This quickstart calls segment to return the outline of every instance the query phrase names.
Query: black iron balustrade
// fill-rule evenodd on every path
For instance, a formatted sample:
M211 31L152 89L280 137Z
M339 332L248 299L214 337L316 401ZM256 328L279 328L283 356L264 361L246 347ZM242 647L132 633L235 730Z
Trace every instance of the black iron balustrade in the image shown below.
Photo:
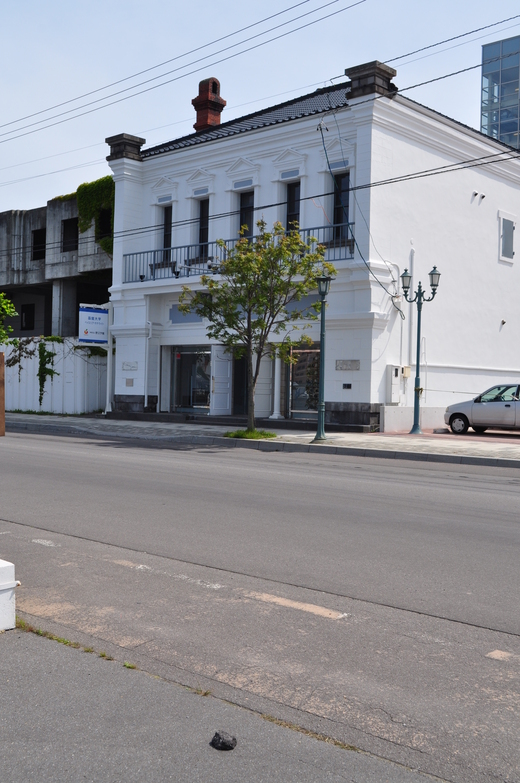
M223 247L216 242L199 243L168 248L123 254L123 283L143 282L154 280L183 278L205 274L217 273L221 263L225 260L226 253L236 245L238 238L226 240ZM301 229L299 234L307 244L312 236L316 239L316 244L323 244L326 249L326 259L332 262L352 258L354 253L354 223L339 224L313 228Z

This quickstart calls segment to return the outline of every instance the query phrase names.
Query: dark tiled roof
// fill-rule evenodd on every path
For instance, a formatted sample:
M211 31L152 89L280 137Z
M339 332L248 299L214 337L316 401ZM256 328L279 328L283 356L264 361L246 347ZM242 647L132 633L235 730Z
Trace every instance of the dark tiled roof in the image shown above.
M143 159L175 150L265 127L325 112L348 105L347 100L347 89L350 82L320 89L312 93L222 124L210 129L198 132L142 151Z
M142 151L141 156L145 158L223 138L301 118L319 114L339 108L348 106L348 93L350 89L350 81L341 84L319 89L314 92L222 124L210 129L191 134L172 141ZM518 151L501 141L492 138L478 130L413 100L397 92L400 98L427 110L465 129L512 150ZM367 100L373 100L376 96L369 96Z

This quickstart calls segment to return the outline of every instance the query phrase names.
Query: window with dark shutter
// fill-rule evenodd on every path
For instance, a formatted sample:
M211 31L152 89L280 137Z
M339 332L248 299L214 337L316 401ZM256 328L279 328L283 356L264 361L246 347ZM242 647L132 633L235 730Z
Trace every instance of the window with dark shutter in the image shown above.
M501 254L502 258L513 259L514 255L514 235L515 225L514 221L503 218L502 221L502 229Z
M292 230L295 223L299 224L300 218L300 181L292 182L287 185L287 209L286 226L287 230Z
M209 199L202 199L199 203L199 255L201 259L206 259L208 256L209 221Z
M253 235L254 223L254 191L240 192L240 229L245 226L245 230L243 236L250 239Z
M348 240L348 232L349 212L349 173L334 175L334 240L342 242Z

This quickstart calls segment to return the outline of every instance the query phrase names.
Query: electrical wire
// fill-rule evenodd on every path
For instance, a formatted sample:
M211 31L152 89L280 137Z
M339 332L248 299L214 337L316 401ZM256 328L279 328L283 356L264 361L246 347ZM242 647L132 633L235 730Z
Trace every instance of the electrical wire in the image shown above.
M328 169L334 183L335 189L335 198L338 198L344 215L346 218L348 230L349 230L353 241L360 257L369 272L380 286L391 299L392 304L399 313L401 318L404 320L405 316L402 310L395 304L395 294L392 294L379 279L365 259L349 222L348 221L348 209L343 202L341 192L339 188L334 174L331 167L323 133L323 119L317 127L321 135L322 144L326 159ZM395 284L394 280L391 281Z
M520 19L520 14L516 15L488 25L445 39L441 41L412 51L400 56L385 60L386 64L407 58L408 57L439 46L468 36L478 32L492 28L516 19Z
M203 69L203 66L193 71L174 78L159 85L155 85L132 95L117 100L100 107L97 107L71 117L65 118L45 126L31 130L21 134L13 136L7 139L0 139L1 144L32 134L94 112L136 96L178 80L199 71ZM304 28L349 9L367 0L359 0L359 2L314 21L262 43L256 45L247 50L233 54L217 62L221 62L230 59L252 50ZM396 91L395 95L442 80L449 78L456 75L482 67L482 63L462 69L409 86ZM389 97L388 95L377 95L362 101L358 101L356 105L360 105ZM505 55L487 60L485 63L499 61L505 57L509 57L519 52L513 52Z
M73 115L71 118L63 116L116 96L129 91L174 72L197 64L200 60L185 65L141 83L88 103L37 122L0 134L0 137L15 134L6 139L0 138L1 144L47 129L92 113L167 85L199 72L206 68L235 58L243 54L248 53L287 36L351 9L366 2L368 0L358 0L350 5L274 37L239 52L234 53L215 61L209 65L201 66L173 78L118 99ZM341 0L332 0L319 8L295 18L251 38L220 50L222 52L240 45L297 20L340 1ZM58 117L64 117L57 122L47 122ZM17 132L28 128L33 128L23 133ZM201 59L207 59L215 54L211 54ZM34 129L33 125L42 125Z
M507 149L500 152L443 166L425 170L362 185L355 186L350 188L355 198L355 191L368 188L377 187L389 184L393 184L436 175L442 173L448 173L462 169L487 165L505 160L517 159L520 155L511 149ZM69 167L57 171L25 178L4 183L0 183L0 187L31 179L46 176L53 173L58 173L97 164L98 160L85 163ZM418 87L477 67L481 67L481 64L470 68L455 72L424 82L404 88L400 92ZM144 227L126 232L121 232L121 236L126 235L134 236L138 233L146 233L149 231L155 231L160 227L156 226ZM272 207L280 206L283 202L256 207L254 211L268 209ZM224 217L228 217L238 213L234 211L213 216L210 219L220 219ZM358 101L355 105L380 99L388 96L381 95L372 97L363 101ZM322 196L331 195L331 193L326 193L307 197L312 200ZM502 59L502 57L490 58L488 62L493 62ZM178 225L185 224L192 221L180 221ZM384 262L385 261L380 254L376 247L376 250ZM503 56L512 56L510 54ZM335 111L331 112L335 115Z
M379 251L376 245L367 220L362 210L356 195L356 191L352 191L357 210L361 216L366 228L375 251L386 266L390 275L392 284L398 289L398 284L394 276L394 272L391 263L386 260ZM336 126L337 135L339 142L342 159L345 160L343 149L341 134L337 117L337 111L332 112ZM395 308L400 313L400 317L404 320L405 316L402 310L397 305L395 300L399 293L391 294L387 291ZM369 266L361 253L359 254L369 270L378 281L382 285L370 266ZM338 190L338 194L341 200L341 194ZM328 161L328 157L326 149L325 152ZM323 142L323 133L322 135L322 144ZM330 173L330 164L329 171Z
M105 147L105 142L99 142L97 143L45 156L39 158L21 162L0 167L0 171L6 171L6 170L48 160L92 148L99 147ZM263 101L267 101L271 99L299 91L306 90L323 85L323 81L316 82L296 88L242 103L229 108L239 108ZM141 136L157 130L173 127L177 125L191 121L193 117L187 117L180 120L160 126L158 126L137 131L137 135ZM158 146L162 144L166 144L169 140L169 138L162 142L158 142L152 146ZM62 170L47 172L48 176L59 172ZM101 163L105 162L106 158L101 158L97 161ZM79 167L91 164L75 164ZM10 183L0 183L0 187L5 185ZM24 181L33 178L28 176ZM36 177L43 175L33 175Z
M447 42L461 38L479 31L484 29L488 29L491 27L497 26L505 22L513 19L520 18L520 15L517 16L507 18L509 19L502 20L499 22L493 23L484 27L476 29L460 35L448 39L444 39L443 41L432 44L426 47L410 52L405 55L400 56L391 60L387 60L387 62L390 62L405 58L406 57L424 50L433 48ZM267 20L293 9L305 3L300 3L287 9L286 9L278 14L273 15L270 17L268 17L260 22L254 24L230 34L224 38L230 37L238 33L255 26L260 23ZM4 183L0 183L0 187L4 187L8 185L15 184L35 178L40 178L46 175L33 175L33 176L16 180L12 180ZM47 175L53 175L51 174L61 173L66 170L73 170L73 168L81 168L89 165L93 165L93 161L92 163L78 164L74 167L70 167L67 169L54 171L52 172L48 172ZM399 91L402 92L407 91L429 83L435 80L429 80L431 81L424 82L409 86L410 87L403 88ZM457 72L453 72L452 74L448 74L437 78L437 80L447 78L452 75L455 75L464 71L459 71ZM183 56L179 54L179 56L159 65L154 67L158 67L179 58ZM153 70L153 68L144 70L134 75L138 75L144 73L150 70ZM369 101L373 100L378 99L386 96L375 96L375 98L371 98ZM477 67L481 67L481 63L480 65L474 66L466 70L476 69ZM342 78L342 74L341 76L332 77L331 82L334 79ZM114 82L113 84L116 84L127 79L123 79L118 82ZM14 164L18 166L27 164L22 163L20 164ZM199 49L205 47L200 47L196 50L191 51L196 51ZM58 155L64 154L68 153L58 153ZM496 60L503 58L494 58ZM26 115L29 117L35 115ZM64 104L59 104L56 106L63 105ZM85 149L89 147L87 147L79 149ZM78 150L74 150L70 152L77 151ZM5 141L11 140L10 138ZM132 78L131 76L126 78ZM241 105L247 105L246 103ZM1 128L6 126L0 126ZM10 168L9 166L4 168ZM93 146L98 146L96 145L90 145ZM107 86L112 86L111 84ZM103 87L99 89L104 89ZM132 97L131 95L127 97ZM275 95L271 97L276 97ZM12 124L11 122L7 124ZM178 124L177 122L173 124ZM48 157L53 157L52 155ZM187 54L192 53L188 52ZM358 102L358 104L362 102ZM11 137L14 139L15 137ZM207 44L210 45L212 44ZM509 56L511 55L506 55ZM489 60L492 61L494 60ZM87 93L90 94L92 93ZM71 119L73 118L68 118Z
M0 129L40 115L90 96L99 92L106 90L156 69L183 58L214 45L255 27L292 10L302 5L307 4L311 0L303 0L298 3L260 20L195 48L175 57L108 84L103 87L95 89L71 99L59 103L47 108L22 117L4 124L0 124Z
M431 52L407 61L400 65L404 67L414 63L452 50L483 39L488 38L493 34L488 33L483 35L475 37L469 41L463 41L441 49L437 52ZM507 30L520 27L520 23L517 23L504 28L496 33L501 35Z
M520 156L520 151L516 152L510 148L500 152L461 162L424 170L392 178L348 187L350 192L415 180L452 172L499 163L505 160L518 160ZM114 233L114 239L120 239L141 236L156 232L162 228L163 223L143 226ZM208 216L210 221L215 221L239 215L240 210L236 209ZM263 212L267 210L280 207L285 205L286 201L279 201L252 207L255 212ZM176 228L198 224L198 218L191 218L172 222L172 228ZM307 196L300 199L302 201L313 201L321 198L333 196L335 191L333 190ZM62 246L60 242L45 245L51 249ZM12 254L12 251L0 251L0 257ZM84 242L91 241L85 238Z
M420 179L447 173L457 172L464 169L485 166L509 160L518 160L520 156L520 151L516 152L510 148L506 150L457 163L449 164L396 177L348 187L350 192L355 193L356 191ZM159 230L163 224L154 224L147 226L143 226L114 233L114 238L120 238L140 236ZM252 207L255 212L260 212L286 205L284 201L279 201ZM238 215L240 210L231 210L209 216L209 220L215 221ZM334 195L334 190L306 196L299 199L303 201L310 201ZM199 219L191 218L172 222L172 228L196 224ZM58 247L60 243L56 243L47 247ZM10 253L0 251L0 256Z

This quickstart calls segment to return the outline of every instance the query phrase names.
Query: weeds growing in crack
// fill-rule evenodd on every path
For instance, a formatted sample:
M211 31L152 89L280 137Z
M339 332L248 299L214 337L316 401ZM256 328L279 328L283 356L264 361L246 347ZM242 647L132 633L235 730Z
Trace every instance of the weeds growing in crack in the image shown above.
M278 719L272 716L266 714L262 714L262 718L267 721L283 727L288 728L320 741L328 743L345 750L360 752L360 749L355 746L349 745L322 734L311 731L292 723Z
M16 628L27 633L32 633L36 635L59 643L75 649L81 649L87 653L94 653L95 651L93 647L89 646L83 646L77 642L71 641L63 637L60 637L48 631L43 630L28 623L17 615L16 620ZM98 654L98 655L106 660L114 660L112 656L107 655L107 654L103 652ZM130 664L128 668L137 668L131 665Z

